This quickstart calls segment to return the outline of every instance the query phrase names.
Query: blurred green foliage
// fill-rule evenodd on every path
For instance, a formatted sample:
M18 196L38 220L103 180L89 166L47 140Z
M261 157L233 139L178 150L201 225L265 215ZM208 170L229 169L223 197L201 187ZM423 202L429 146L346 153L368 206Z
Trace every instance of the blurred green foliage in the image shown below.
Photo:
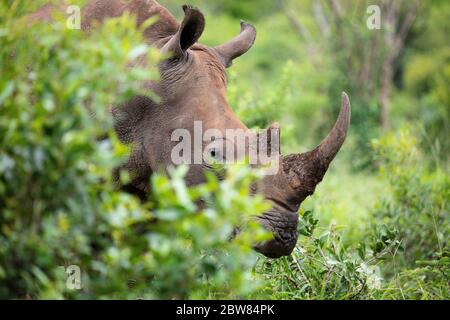
M450 254L449 234L450 230L450 223L448 214L450 210L450 180L448 175L440 168L430 171L420 166L423 161L420 150L417 146L417 139L406 129L396 134L390 134L374 142L375 149L382 165L380 170L388 182L388 194L384 196L374 211L374 219L377 224L381 223L399 232L396 236L401 242L399 248L402 252L394 252L392 261L386 262L385 271L388 277L397 278L402 285L405 281L404 277L410 278L413 273L418 280L404 285L405 289L401 294L410 298L449 298ZM391 238L386 233L386 239Z
M396 69L391 96L391 131L381 135L379 127L379 72L385 47L369 48L380 34L365 28L367 2L339 2L344 5L342 23L330 25L328 38L319 22L314 1L219 1L191 0L206 13L207 25L201 42L215 46L239 33L239 19L243 18L255 25L258 31L257 41L251 51L237 60L228 73L230 103L240 118L250 127L265 127L274 121L281 122L283 153L303 151L318 143L332 125L338 111L340 91L348 91L353 106L351 131L344 147L313 196L304 203L300 212L299 241L292 255L278 260L270 260L257 255L251 248L255 242L268 237L251 219L269 206L261 196L249 196L249 186L259 178L259 173L243 168L231 168L222 182L210 175L204 185L187 189L183 179L185 168L171 171L170 177L156 173L151 179L152 200L145 204L117 189L110 173L130 151L120 144L111 128L110 106L121 103L142 90L141 82L157 78L152 69L128 68L130 60L146 52L150 63L158 62L159 54L145 45L130 16L112 20L88 35L66 28L63 17L56 17L56 23L26 25L21 17L39 7L45 1L3 1L0 10L0 298L119 298L123 299L154 298L411 299L449 299L449 209L450 189L448 153L450 149L449 47L448 43L450 4L443 0L423 3L404 48L395 62ZM82 290L67 289L64 268L76 264L81 268ZM289 19L288 12L293 12L314 41L310 44ZM181 18L180 0L166 0L161 2ZM374 75L363 82L359 77L368 65ZM242 231L239 236L229 240L238 225ZM324 15L333 13L331 8L323 5Z

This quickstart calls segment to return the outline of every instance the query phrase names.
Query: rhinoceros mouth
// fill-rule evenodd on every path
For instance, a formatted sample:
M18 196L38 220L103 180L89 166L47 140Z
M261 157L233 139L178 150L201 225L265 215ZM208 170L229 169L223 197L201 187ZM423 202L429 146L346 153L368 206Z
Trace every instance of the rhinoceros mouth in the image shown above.
M273 239L255 245L255 250L270 258L278 258L284 256L289 256L292 252L297 242L298 236L297 225L298 227L298 214L291 212L277 212L271 211L257 217L257 220L269 231L273 233Z

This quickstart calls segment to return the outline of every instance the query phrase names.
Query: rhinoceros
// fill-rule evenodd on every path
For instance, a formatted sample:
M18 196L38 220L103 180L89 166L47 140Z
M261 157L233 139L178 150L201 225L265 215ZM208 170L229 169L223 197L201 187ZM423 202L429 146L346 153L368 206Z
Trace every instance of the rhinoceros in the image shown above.
M226 69L232 65L233 60L247 52L255 42L256 29L242 20L240 24L240 33L232 39L216 47L210 47L198 43L205 26L205 16L197 9L190 6L183 6L184 17L181 23L165 8L154 0L133 0L125 2L118 0L90 0L82 10L82 29L87 30L93 26L95 21L101 22L105 19L119 16L126 12L134 14L137 20L137 25L141 25L151 17L157 17L156 21L144 30L145 39L150 44L168 55L159 65L160 81L151 84L150 89L161 98L157 102L146 96L137 96L120 108L114 108L115 128L120 141L134 144L133 151L124 166L131 174L133 178L130 184L123 188L145 200L149 191L149 177L156 171L172 166L171 151L175 145L172 136L173 131L181 128L192 133L196 122L201 122L203 129L213 129L222 133L229 129L236 129L245 132L250 131L235 114L227 101L227 86ZM351 109L348 96L342 92L341 109L335 125L324 140L314 150L303 153L278 156L278 170L273 174L265 176L256 188L272 205L270 210L257 218L263 226L273 233L273 239L256 245L255 249L266 256L272 258L290 255L296 244L298 236L299 208L304 199L313 194L316 186L323 178L330 164L343 144L349 127ZM187 185L195 185L204 181L204 172L212 169L208 162L191 163L186 178ZM45 19L51 10L50 4L34 14L32 18ZM266 130L279 130L278 124L274 124ZM216 157L216 149L211 149L211 156ZM199 148L209 148L208 144L202 143ZM201 150L207 154L210 150Z

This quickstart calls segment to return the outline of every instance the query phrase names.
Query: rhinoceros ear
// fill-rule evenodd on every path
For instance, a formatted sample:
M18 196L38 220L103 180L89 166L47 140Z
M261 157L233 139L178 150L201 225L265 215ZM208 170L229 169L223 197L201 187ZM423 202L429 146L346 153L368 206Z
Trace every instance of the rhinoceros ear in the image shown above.
M241 20L241 30L239 35L227 42L221 45L214 48L222 60L223 64L227 67L231 66L234 59L242 55L248 51L253 45L256 38L256 29L252 25L248 24Z
M196 43L202 34L205 26L205 20L203 14L195 8L185 5L184 4L183 8L185 15L183 20L177 32L167 43L161 50L165 53L170 53L174 56L171 57L182 57L189 48Z

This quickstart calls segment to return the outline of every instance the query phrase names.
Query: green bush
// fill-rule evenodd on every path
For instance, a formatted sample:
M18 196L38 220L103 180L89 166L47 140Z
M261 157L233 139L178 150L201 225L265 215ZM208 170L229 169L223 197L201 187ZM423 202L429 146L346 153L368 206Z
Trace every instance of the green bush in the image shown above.
M383 270L387 278L393 279L391 283L396 289L387 290L385 297L410 298L448 298L450 289L448 285L450 260L449 240L450 224L448 216L450 193L450 181L445 169L439 167L429 172L426 165L420 165L426 160L421 155L417 140L410 130L404 130L397 133L389 134L379 140L374 142L382 172L389 184L388 195L382 198L374 213L374 226L385 224L388 228L396 229L397 233L395 237L400 244L391 257L385 264Z
M429 172L424 168L420 167L419 163L425 160L420 155L416 138L407 131L402 131L398 134L390 134L373 143L377 149L382 172L386 177L390 187L389 196L384 199L378 207L375 216L375 220L398 227L404 252L401 256L401 264L405 266L413 266L418 259L430 259L436 254L442 254L444 248L448 247L448 234L450 227L448 219L450 192L450 181L448 175L440 168L433 172Z
M376 291L380 289L384 280L381 275L379 263L398 243L393 234L390 235L390 241L381 242L382 232L375 232L370 240L361 243L356 247L350 247L343 242L341 229L333 223L327 228L318 227L318 221L310 210L302 214L299 230L301 237L292 255L276 261L266 260L261 260L256 268L271 285L266 288L268 294L274 299L370 299Z
M0 91L0 226L0 297L17 297L36 296L40 294L37 276L53 278L58 265L91 256L94 246L103 246L104 214L113 210L110 202L124 196L114 193L111 172L112 168L120 163L120 155L125 153L110 130L111 124L108 107L113 101L119 103L139 91L140 81L155 78L155 74L138 69L128 70L128 62L141 54L148 52L148 57L156 59L156 55L143 45L140 32L135 30L133 20L127 17L111 21L88 37L80 31L66 28L64 17L55 17L56 23L39 23L29 24L22 18L26 9L31 10L43 3L35 3L30 9L24 1L15 1L13 5L3 2L1 6L0 59L1 68Z

